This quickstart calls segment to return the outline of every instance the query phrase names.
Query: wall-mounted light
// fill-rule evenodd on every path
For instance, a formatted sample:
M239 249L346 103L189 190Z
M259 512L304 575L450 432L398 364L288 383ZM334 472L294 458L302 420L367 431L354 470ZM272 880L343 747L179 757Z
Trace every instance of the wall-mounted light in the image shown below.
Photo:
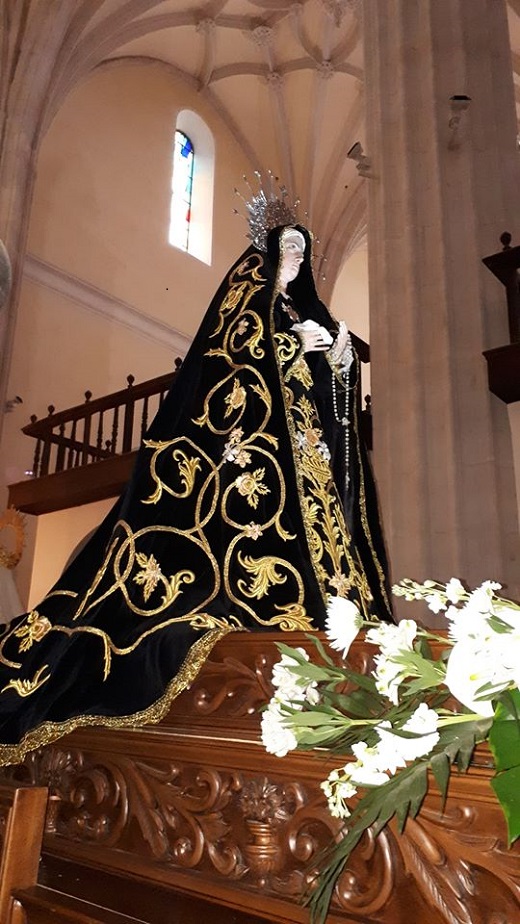
M355 142L347 153L347 158L356 162L356 167L360 175L366 177L370 176L371 163L368 157L364 154L362 146L360 142Z
M448 148L452 150L460 146L462 139L462 132L466 118L467 111L471 102L471 97L462 94L450 96L449 105L450 112L448 124L449 133L448 144Z
M6 414L12 412L16 406L22 404L24 400L20 396L16 395L11 399L7 400L4 405L4 410Z

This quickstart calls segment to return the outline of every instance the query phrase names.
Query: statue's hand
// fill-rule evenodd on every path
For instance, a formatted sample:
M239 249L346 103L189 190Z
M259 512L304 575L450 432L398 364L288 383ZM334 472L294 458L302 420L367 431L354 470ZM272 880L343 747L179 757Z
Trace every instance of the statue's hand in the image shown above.
M292 329L298 336L301 341L304 352L313 351L324 351L328 349L331 342L331 337L328 331L323 327L312 321L308 320L302 323L293 325Z
M339 324L337 337L329 351L329 357L331 362L335 365L350 366L353 358L351 340L349 332L345 321L341 320Z

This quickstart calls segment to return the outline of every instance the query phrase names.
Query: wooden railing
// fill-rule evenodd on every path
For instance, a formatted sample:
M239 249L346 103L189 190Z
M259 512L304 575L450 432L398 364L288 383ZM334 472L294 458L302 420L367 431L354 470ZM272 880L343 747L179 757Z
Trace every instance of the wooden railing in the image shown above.
M90 391L85 392L85 403L59 412L50 404L48 416L39 420L33 415L30 422L22 432L36 440L32 470L28 479L9 485L9 504L26 513L38 515L118 496L124 489L131 475L138 447L180 368L183 360L176 358L174 371L136 385L132 374L127 377L127 388L94 400ZM370 395L365 395L363 409L359 403L361 430L367 448L372 449L372 425ZM369 345L353 335L353 343L363 364L370 361Z
M29 424L23 428L23 433L36 440L32 472L32 476L36 478L86 465L130 452L139 446L151 420L160 406L183 360L177 357L174 371L136 385L132 374L127 377L128 387L112 394L92 400L92 392L85 391L85 403L57 413L51 404L48 409L48 416L39 420L33 415Z

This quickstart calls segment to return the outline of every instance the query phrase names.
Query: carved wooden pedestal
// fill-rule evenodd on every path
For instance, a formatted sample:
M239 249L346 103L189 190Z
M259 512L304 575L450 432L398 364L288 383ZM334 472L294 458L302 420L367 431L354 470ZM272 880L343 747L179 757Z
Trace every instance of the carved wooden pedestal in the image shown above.
M271 666L278 657L274 642L280 635L233 635L220 642L194 686L177 699L169 715L160 725L116 732L103 729L81 730L28 757L22 767L12 769L11 775L49 786L60 799L53 825L46 835L43 876L48 885L152 924L198 920L204 915L210 922L308 921L308 911L300 903L322 849L339 833L338 824L329 815L319 785L333 765L318 754L296 753L281 759L266 754L259 740L259 707L269 699ZM516 924L520 921L520 849L506 850L504 821L489 784L492 771L484 748L467 775L453 776L444 814L433 786L417 819L409 821L402 836L391 825L375 840L368 837L357 848L341 880L330 916L331 922L381 922L399 924ZM352 654L358 668L368 663L369 652L359 643ZM296 633L289 638L290 644L306 644ZM174 909L182 907L185 913L177 918Z

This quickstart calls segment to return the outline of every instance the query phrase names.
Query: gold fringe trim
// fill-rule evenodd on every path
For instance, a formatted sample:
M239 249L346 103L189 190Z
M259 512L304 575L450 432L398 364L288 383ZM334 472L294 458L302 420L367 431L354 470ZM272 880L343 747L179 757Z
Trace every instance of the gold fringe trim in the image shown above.
M150 706L139 712L129 715L114 717L106 716L80 715L61 723L45 722L28 732L18 745L0 744L0 766L21 763L28 752L49 744L81 727L98 726L117 729L133 726L158 723L166 714L173 700L195 679L216 643L231 631L240 631L233 628L211 630L192 645L183 664L160 698Z

